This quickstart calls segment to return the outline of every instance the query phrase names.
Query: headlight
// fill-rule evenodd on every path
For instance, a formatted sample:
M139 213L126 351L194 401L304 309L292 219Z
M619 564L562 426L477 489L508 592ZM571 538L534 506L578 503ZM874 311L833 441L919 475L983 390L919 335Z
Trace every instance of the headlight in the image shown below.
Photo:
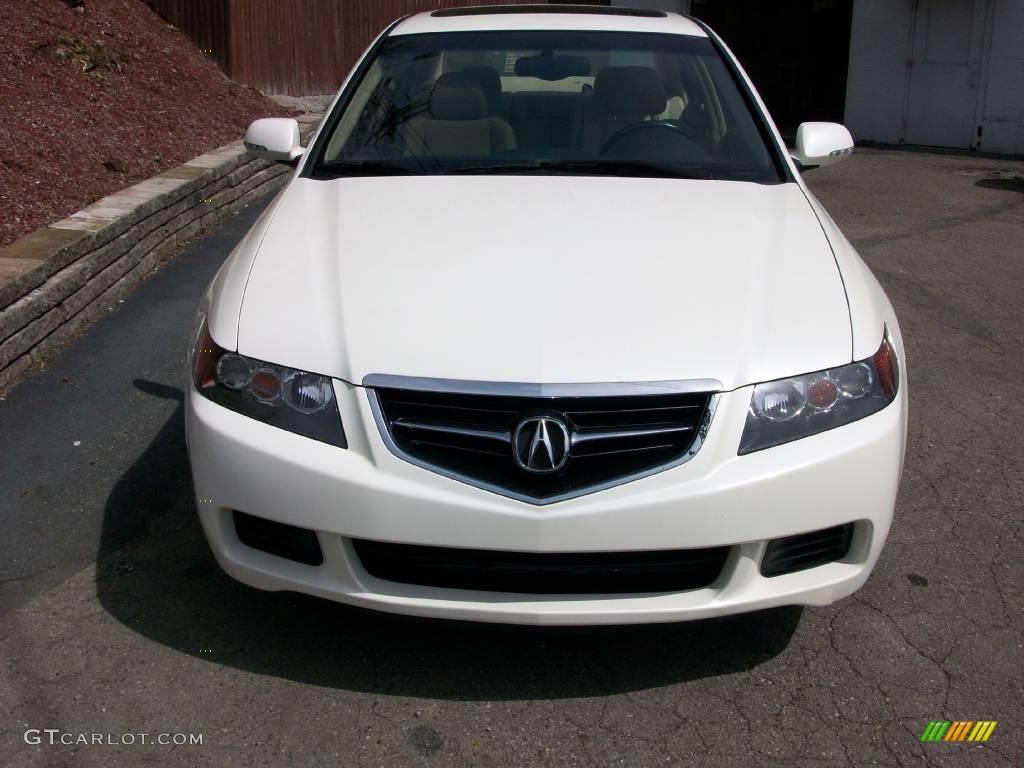
M205 321L201 325L192 358L192 375L195 386L202 395L223 406L270 425L343 448L347 446L331 379L321 375L271 364L221 349L214 344Z
M861 419L882 409L895 399L899 383L899 369L894 347L886 333L878 351L871 357L842 367L760 384L754 390L738 452L742 455L825 431Z

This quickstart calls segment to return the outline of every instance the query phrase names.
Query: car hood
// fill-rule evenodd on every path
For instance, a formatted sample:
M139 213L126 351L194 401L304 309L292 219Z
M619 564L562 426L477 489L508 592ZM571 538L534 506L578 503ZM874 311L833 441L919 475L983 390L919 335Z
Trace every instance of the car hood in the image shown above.
M283 193L249 273L239 314L238 351L259 359L324 374L358 384L369 374L530 383L626 382L714 378L725 389L842 364L850 360L851 332L846 295L830 246L804 194L796 184L761 185L741 182L548 176L427 176L314 180L297 177Z

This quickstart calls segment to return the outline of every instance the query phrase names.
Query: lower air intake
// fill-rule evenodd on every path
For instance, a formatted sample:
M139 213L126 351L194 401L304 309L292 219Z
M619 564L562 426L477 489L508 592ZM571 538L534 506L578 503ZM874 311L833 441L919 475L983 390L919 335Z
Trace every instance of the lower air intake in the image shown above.
M323 557L317 536L314 531L261 518L235 510L233 515L236 532L239 539L245 545L270 554L304 564L317 566L323 564Z
M854 527L853 523L803 534L771 540L768 545L761 563L760 572L765 577L777 576L804 570L843 559L849 552Z
M729 547L663 551L607 553L524 553L416 546L357 540L352 542L363 566L371 575L384 580L430 587L530 594L611 594L677 592L705 587L714 582L722 571L729 553Z

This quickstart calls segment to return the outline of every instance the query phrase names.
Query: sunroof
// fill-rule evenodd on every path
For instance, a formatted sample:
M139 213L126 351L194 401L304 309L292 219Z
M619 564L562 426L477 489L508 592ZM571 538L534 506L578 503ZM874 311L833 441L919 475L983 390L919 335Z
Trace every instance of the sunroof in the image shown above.
M501 5L458 8L435 10L430 15L434 17L452 17L499 14L533 14L542 13L565 14L582 14L624 16L648 18L664 18L668 15L662 11L609 6L579 5L558 5L523 4L519 5Z

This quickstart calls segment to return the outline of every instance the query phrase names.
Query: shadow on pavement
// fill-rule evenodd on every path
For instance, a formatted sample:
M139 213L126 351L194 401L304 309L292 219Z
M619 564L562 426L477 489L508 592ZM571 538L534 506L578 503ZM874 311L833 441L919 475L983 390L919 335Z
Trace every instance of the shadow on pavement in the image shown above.
M321 686L376 693L460 700L534 699L607 695L749 670L780 653L792 637L802 612L795 607L713 621L628 628L594 629L532 629L409 618L375 613L296 594L262 592L235 582L221 572L205 542L195 513L185 444L183 408L180 404L143 455L119 480L106 505L98 556L97 590L100 603L116 619L147 638L184 653L241 670ZM153 396L183 400L179 389L137 380L136 387Z
M1012 191L1024 193L1024 177L1012 177L1010 178L989 178L981 179L975 182L975 186L980 188L997 190L1002 191Z

